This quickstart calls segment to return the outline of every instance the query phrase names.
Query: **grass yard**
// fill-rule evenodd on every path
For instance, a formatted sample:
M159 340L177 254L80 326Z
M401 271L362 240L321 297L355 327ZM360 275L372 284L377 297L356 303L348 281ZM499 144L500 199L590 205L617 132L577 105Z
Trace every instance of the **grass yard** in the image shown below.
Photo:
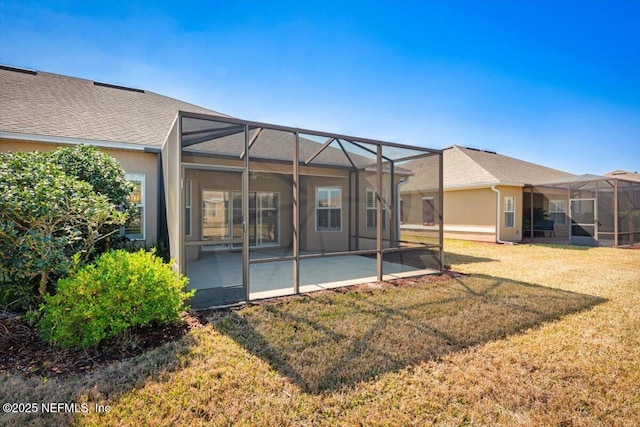
M191 330L185 337L129 360L118 362L84 375L41 378L8 372L0 374L0 400L4 402L72 402L89 404L89 413L41 415L0 414L0 425L41 425L64 424L129 426L148 425L425 425L640 425L640 250L534 245L499 245L454 241L445 241L446 263L466 275L433 277L360 287L353 292L329 291L248 306L238 310L208 313L203 326ZM110 413L95 413L94 404L109 405Z

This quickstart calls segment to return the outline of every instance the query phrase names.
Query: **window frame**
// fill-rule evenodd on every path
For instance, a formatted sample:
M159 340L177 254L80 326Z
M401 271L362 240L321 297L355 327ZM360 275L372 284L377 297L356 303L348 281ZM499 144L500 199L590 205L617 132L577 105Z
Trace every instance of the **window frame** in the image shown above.
M193 233L193 221L192 216L193 208L192 210L193 202L192 180L188 179L185 179L185 236L191 237Z
M315 200L314 204L315 218L315 232L342 232L342 186L320 186L315 188ZM335 228L320 228L318 222L319 215L318 214L319 210L338 210L339 212L338 216L339 220L339 227ZM319 206L319 193L324 191L328 191L328 197L327 199L330 203L331 199L331 191L339 191L339 207L329 206ZM329 225L331 222L331 214L329 214Z
M431 226L435 226L436 221L435 200L434 196L423 196L422 199L422 225L425 226L429 227ZM425 220L424 215L425 209L425 201L431 201L430 205L431 209L431 212L433 221L430 223L426 223Z
M549 199L549 219L552 219L556 225L567 225L567 211L566 209L567 205L566 200L562 199ZM554 219L554 215L561 215L563 221L557 221ZM564 207L560 210L558 210L558 206L560 204ZM551 209L552 203L555 209L553 210Z
M365 225L367 231L371 231L376 230L378 224L371 225L369 222L369 211L375 212L375 214L372 221L377 222L377 193L374 187L366 187L365 210ZM383 208L382 212L383 216L382 220L383 224L383 230L386 230L386 219L387 215L386 210L386 189L383 190L382 204ZM373 193L373 206L369 206L369 193Z
M504 196L504 228L516 228L516 196ZM508 218L508 214L511 214L511 225L509 225ZM509 201L511 201L512 205L510 210L509 207Z
M141 238L139 234L135 234L127 233L127 225L124 226L122 232L125 237L132 241L142 241L146 240L146 175L142 173L125 173L125 179L130 182L140 182L140 202L135 204L137 211L138 211L142 208L141 221Z

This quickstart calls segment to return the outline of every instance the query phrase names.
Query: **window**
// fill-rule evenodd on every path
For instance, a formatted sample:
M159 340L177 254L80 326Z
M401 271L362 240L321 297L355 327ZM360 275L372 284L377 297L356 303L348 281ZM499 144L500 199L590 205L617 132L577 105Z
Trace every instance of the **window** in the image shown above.
M506 196L504 199L505 224L505 227L510 228L515 228L515 196Z
M434 197L423 197L423 225L428 226L434 226Z
M566 200L549 200L549 215L550 219L554 221L555 224L560 225L566 225Z
M216 240L227 239L230 237L229 222L229 192L225 191L207 190L203 189L201 194L202 206L202 239L211 239Z
M186 236L191 236L192 232L191 233L192 219L191 215L192 209L192 180L185 180L185 232Z
M367 230L372 230L376 228L377 216L377 199L375 189L368 187L366 190L366 226ZM386 207L385 209L386 201L386 191L383 191L383 208L382 212L383 218L383 230L386 229Z
M342 198L341 193L342 192L341 187L318 187L316 190L316 231L341 231Z
M126 179L133 184L133 190L129 196L129 200L137 207L136 213L130 217L124 228L124 233L126 237L132 240L145 240L145 174L125 174L125 179Z

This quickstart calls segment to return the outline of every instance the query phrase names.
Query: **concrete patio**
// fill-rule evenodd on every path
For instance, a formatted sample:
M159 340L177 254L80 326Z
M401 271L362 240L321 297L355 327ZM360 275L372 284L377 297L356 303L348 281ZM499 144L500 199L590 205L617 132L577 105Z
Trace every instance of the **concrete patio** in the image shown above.
M187 263L188 288L198 290L190 302L191 307L198 309L235 303L246 299L246 292L242 282L242 253L238 251L222 251L202 254L199 259ZM356 255L339 256L307 259L300 260L300 292L303 293L377 281L375 258ZM269 298L293 294L293 260L286 260L255 264L251 264L249 272L250 282L250 300ZM435 274L437 270L417 268L413 266L383 261L383 281L422 274ZM289 248L250 250L250 259L291 256Z

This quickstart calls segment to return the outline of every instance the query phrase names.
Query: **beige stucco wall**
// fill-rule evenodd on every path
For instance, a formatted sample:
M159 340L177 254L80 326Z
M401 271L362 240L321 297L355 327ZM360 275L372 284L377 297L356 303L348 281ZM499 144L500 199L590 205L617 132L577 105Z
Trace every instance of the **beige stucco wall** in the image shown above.
M146 243L152 243L157 240L158 202L158 155L154 153L101 147L100 150L114 157L122 167L126 173L145 174L145 239ZM0 152L37 151L50 152L63 145L60 144L2 139L0 142Z
M496 194L487 188L469 190L445 191L443 195L444 231L444 238L495 242ZM437 214L438 208L437 203L438 197L437 193L429 192L413 192L411 193L402 193L403 209L403 231L407 234L414 234L437 238L437 216L435 226L422 226L422 197L433 197Z
M471 189L445 191L443 195L444 229L444 238L493 242L497 241L496 230L496 201L497 193L488 187ZM513 186L497 186L501 193L500 208L500 239L506 241L521 241L521 236L523 204L522 197L522 188ZM403 233L420 235L437 238L437 226L429 227L422 226L422 198L432 196L436 202L436 212L437 210L437 193L406 192L401 194L403 205ZM504 226L504 197L515 196L515 227L509 228Z
M335 251L343 251L348 250L348 188L349 182L348 178L313 176L303 176L301 179L301 209L300 222L301 232L300 249L310 251L320 251L324 252ZM316 231L316 214L315 210L316 190L319 187L340 187L342 190L342 213L341 224L342 226L340 231Z

